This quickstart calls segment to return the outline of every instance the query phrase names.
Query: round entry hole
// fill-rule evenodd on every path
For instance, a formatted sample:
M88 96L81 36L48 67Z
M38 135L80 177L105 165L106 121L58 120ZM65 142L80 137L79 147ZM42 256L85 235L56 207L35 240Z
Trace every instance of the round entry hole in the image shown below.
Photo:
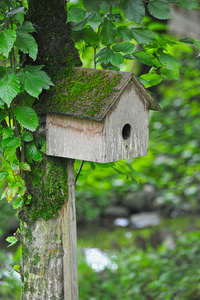
M131 125L127 123L127 124L124 125L122 131L122 136L124 140L128 139L130 137L131 129Z

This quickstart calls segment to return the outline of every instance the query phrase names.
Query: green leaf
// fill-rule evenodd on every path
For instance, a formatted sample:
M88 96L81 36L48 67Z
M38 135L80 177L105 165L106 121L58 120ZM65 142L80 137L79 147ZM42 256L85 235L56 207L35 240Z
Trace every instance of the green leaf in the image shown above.
M6 160L10 162L11 164L15 161L16 161L17 158L16 153L16 148L18 147L14 147L10 146L12 147L5 148L4 152L4 156ZM21 146L20 144L19 148Z
M94 32L97 28L101 23L103 19L99 14L97 14L93 13L88 19L88 23L92 28L94 30Z
M71 8L68 12L68 16L67 19L68 22L79 22L83 20L84 20L86 13L86 11L82 9L75 7Z
M105 62L103 63L108 64L110 60L112 52L114 51L106 47L104 48L99 50L95 57L99 63Z
M100 2L99 5L101 10L105 12L107 12L110 6L110 0L100 0L102 1L98 1Z
M12 75L4 75L0 82L0 97L7 105L9 108L11 102L19 92L20 90L20 84L18 78L15 74L10 74Z
M145 79L146 82L145 85L146 88L159 84L163 79L163 77L155 73L148 73L146 74L142 74L144 75L140 76L140 78Z
M18 190L19 184L18 180L17 182L13 181L15 182L8 183L8 186L5 191L6 197L8 203L12 201L14 197L17 194Z
M126 164L130 170L131 171L131 175L132 179L136 181L138 184L140 180L140 178L138 174L129 163L126 163Z
M24 162L20 162L19 165L20 169L27 171L31 171L30 165L28 163Z
M25 184L25 183L21 177L20 179L20 183L21 181L23 185L19 186L18 192L20 195L24 195L27 190Z
M25 8L28 9L28 5L27 1L29 0L22 0L22 3Z
M13 162L11 165L11 169L14 171L19 171L19 165L18 160L17 162Z
M40 136L40 143L41 147L40 151L45 154L46 154L46 138L44 136Z
M85 0L83 0L83 4L85 8L89 11L95 12L98 13L100 9L99 4L97 1Z
M43 66L27 66L17 74L22 84L23 89L30 95L37 98L41 92L43 88L45 89L49 89L50 85L54 86L49 77L45 72L39 69L40 68Z
M3 77L6 73L6 68L2 66L0 66L0 77Z
M25 91L23 92L21 92L18 96L19 101L19 105L23 106L24 105L28 105L26 106L32 107L35 101L35 98L33 97Z
M116 29L114 25L111 21L106 18L105 18L103 23L101 27L101 32L102 44L107 45L109 45L113 44L115 38L117 33Z
M117 7L120 3L121 0L112 0L112 5L113 7Z
M132 33L135 40L140 44L145 44L147 45L156 41L156 37L154 33L155 32L150 31L149 29L143 28L134 28L133 30L132 28Z
M2 141L2 146L6 148L10 148L10 150L15 151L16 148L21 146L21 141L19 137L10 137L8 138L7 138L3 140Z
M6 111L0 111L0 122L1 122L8 116L8 112Z
M157 58L152 54L145 52L141 51L139 52L133 53L133 56L140 62L147 65L152 66L160 67L161 65Z
M27 142L29 142L33 140L33 136L31 132L27 131L26 131L22 133L22 139Z
M42 159L42 155L38 149L36 143L33 141L28 144L26 146L27 155L32 159L35 161L41 161Z
M163 24L163 23L156 21L158 22L152 22L149 24L148 25L148 29L152 30L153 31L167 31L168 27L168 26L167 24Z
M148 6L148 10L150 14L154 17L158 19L171 19L171 13L169 7L168 1L166 0L150 0Z
M2 139L3 140L9 137L13 136L13 130L10 128L5 129L3 130Z
M187 44L194 44L199 50L200 48L200 41L196 40L198 39L190 38L182 38L184 39L180 39L180 42Z
M91 165L92 170L95 170L96 167L95 164L96 163L90 162L90 167Z
M16 209L20 208L23 204L24 203L24 199L21 197L17 197L17 198L13 203L13 208Z
M125 17L131 21L138 23L141 23L145 15L145 8L143 3L142 0L125 0L123 6L124 13Z
M25 21L22 26L18 27L17 30L22 31L29 33L36 32L36 31L33 25L30 21Z
M34 73L32 73L28 71L21 73L19 78L23 85L25 91L33 97L38 98L39 95L42 91L43 86L43 82L40 77L39 79L38 76Z
M7 236L6 241L10 243L10 245L8 247L12 246L17 243L18 240L16 240L18 239L13 236L9 237L8 238Z
M0 33L0 54L3 54L7 59L9 54L15 42L17 36L15 31L10 29L6 29L1 32Z
M195 46L199 49L200 49L200 41L199 41L196 39L192 38L192 40Z
M19 269L20 271L20 265L15 265L13 266L14 270L18 271Z
M118 35L123 39L121 40L128 41L129 41L133 39L133 35L131 31L131 29L130 31L127 27L123 26L119 26L117 27L117 31Z
M121 53L117 53L113 51L112 52L110 58L110 62L111 62L113 66L119 67L120 64L123 63L124 59L123 55L119 54Z
M16 14L20 12L21 13L25 14L24 7L20 7L16 9L13 9L10 11L9 12L7 15L8 17Z
M163 68L160 69L160 74L165 78L171 79L174 80L178 80L179 76L179 73L175 73L168 69L163 67Z
M19 8L11 10L8 14L7 16L10 17L10 16L14 16L16 20L20 23L21 26L24 20L24 18L25 12L24 7L19 7Z
M45 65L25 65L27 66L23 69L26 71L37 72L41 70L44 66Z
M38 118L36 112L31 108L27 106L17 106L14 111L15 115L16 118L19 123L25 128L31 131L35 131L38 126Z
M86 16L85 19L79 22L71 22L71 28L73 31L77 31L82 30L85 25L87 24L88 20L92 13L86 12Z
M15 43L16 47L18 47L23 53L28 54L34 60L36 59L38 51L38 47L36 42L32 35L27 32L24 30L20 30L21 28L18 30L17 31L17 38Z
M81 30L81 34L82 40L83 40L90 45L95 46L97 46L99 43L99 37L97 33L90 28L85 28Z
M9 175L10 174L6 171L0 171L0 182L4 181Z
M136 50L136 48L134 44L129 42L125 42L123 43L119 43L115 44L112 48L113 49L117 52L121 52L125 54L127 54L131 53Z
M162 49L158 49L159 59L162 65L168 69L174 72L179 73L179 69L180 65L178 61L173 57L169 54L168 53L164 53Z
M40 69L44 66L42 65L35 66L29 65L27 65L24 69L26 75L29 76L37 76L37 77L43 84L42 88L44 89L48 89L51 87L49 86L54 86L54 85L51 80L49 76L42 70ZM28 73L26 72L29 71Z
M198 0L176 0L175 3L174 2L173 0L169 2L176 4L189 9L198 9L199 7Z

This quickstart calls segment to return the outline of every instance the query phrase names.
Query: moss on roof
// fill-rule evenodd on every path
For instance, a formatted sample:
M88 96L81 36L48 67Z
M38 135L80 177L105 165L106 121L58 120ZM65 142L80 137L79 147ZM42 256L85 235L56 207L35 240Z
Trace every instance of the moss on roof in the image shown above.
M133 73L91 69L79 68L74 68L72 74L61 81L57 82L55 86L45 94L35 107L38 112L60 114L82 118L86 118L93 119L100 122L104 117L117 98L118 95L133 77ZM142 85L144 90L140 87L140 91L144 94L144 91L151 97ZM138 84L141 85L141 84L138 80ZM145 98L147 98L145 94Z

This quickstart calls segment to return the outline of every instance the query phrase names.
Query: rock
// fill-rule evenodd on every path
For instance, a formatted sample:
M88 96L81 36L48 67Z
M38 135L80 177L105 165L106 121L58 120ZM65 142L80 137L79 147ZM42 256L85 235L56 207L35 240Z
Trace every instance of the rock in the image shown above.
M125 227L129 225L129 219L127 218L118 218L114 220L114 225L117 226Z
M155 226L160 224L161 220L160 216L157 213L153 212L145 212L141 213L135 214L130 217L130 226L133 228L141 228Z
M140 212L146 210L151 210L153 206L153 202L157 195L156 189L153 186L149 185L145 185L142 190L140 190L133 192L129 192L124 195L123 204L127 207L133 211L138 212Z
M115 218L119 217L123 217L125 218L130 216L130 212L128 208L121 206L112 206L108 207L105 211L105 216L115 217Z

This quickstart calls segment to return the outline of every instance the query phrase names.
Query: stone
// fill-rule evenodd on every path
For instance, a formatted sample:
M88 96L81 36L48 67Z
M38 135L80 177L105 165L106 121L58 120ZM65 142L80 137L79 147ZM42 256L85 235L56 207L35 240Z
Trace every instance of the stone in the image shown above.
M157 213L153 212L142 212L144 213L139 213L135 214L130 217L130 226L133 228L143 228L148 227L155 226L159 225L161 221L161 217Z
M157 193L156 189L152 186L148 184L149 185L145 185L142 190L140 190L133 192L129 192L124 195L124 197L123 204L130 209L135 212L140 212L145 211L152 210L153 206L154 199L157 197Z
M114 220L114 224L115 226L126 227L129 225L129 219L127 218L118 218Z
M108 207L105 211L105 214L106 216L117 217L115 218L119 217L123 217L125 218L130 216L130 212L128 208L121 206L119 206L115 205L117 206L112 206Z

